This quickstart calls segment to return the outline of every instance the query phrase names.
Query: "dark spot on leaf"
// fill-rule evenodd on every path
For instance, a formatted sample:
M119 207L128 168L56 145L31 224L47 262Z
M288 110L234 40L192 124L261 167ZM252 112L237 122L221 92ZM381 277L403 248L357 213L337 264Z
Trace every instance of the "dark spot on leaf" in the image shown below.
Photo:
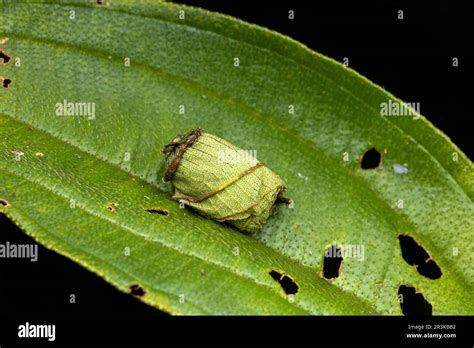
M286 203L284 204L291 205L293 203L292 199L282 196L280 194L284 192L285 188L282 188L280 191L279 195L277 196L277 202L282 203Z
M377 168L380 164L381 160L381 153L374 148L372 148L368 150L362 155L361 162L361 168L364 169L373 169Z
M169 211L165 209L159 208L145 208L145 211L151 213L159 214L164 216L168 216L169 215Z
M421 293L417 293L415 288L403 285L401 285L398 290L399 301L403 314L407 316L432 316L432 306L424 297Z
M108 211L115 213L117 211L118 205L118 204L114 202L109 202L111 203L108 203L106 208L107 208Z
M138 284L134 284L129 287L130 293L134 296L141 297L145 295L146 293L146 291Z
M4 78L2 82L2 86L5 88L8 88L11 82L11 79L5 78Z
M342 249L336 246L337 245L333 245L327 249L326 248L325 255L323 265L323 274L324 278L328 279L332 279L338 277L340 272L341 265L343 260L342 253Z
M4 199L0 199L0 206L5 207L9 207L11 206L9 202L8 201Z
M0 49L0 57L3 61L3 64L7 64L11 59L10 56L7 55L4 51Z
M440 267L436 263L429 255L421 245L416 242L412 237L405 235L400 235L398 236L402 253L402 256L407 263L415 267L419 274L431 279L437 279L441 277L442 273Z
M270 271L272 272L269 272L270 276L279 283L287 295L293 295L297 293L299 289L298 285L296 283L290 276L286 275L274 270Z

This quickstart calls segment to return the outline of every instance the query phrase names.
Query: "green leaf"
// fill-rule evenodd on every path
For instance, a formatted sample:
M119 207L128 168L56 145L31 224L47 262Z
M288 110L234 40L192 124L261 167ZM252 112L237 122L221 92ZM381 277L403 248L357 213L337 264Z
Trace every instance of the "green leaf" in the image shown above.
M0 67L2 77L12 81L0 90L0 210L41 243L83 265L123 291L138 293L138 286L145 290L142 301L175 314L402 314L397 292L401 284L415 287L433 307L433 314L474 314L473 219L473 164L464 154L424 118L380 116L381 103L401 101L348 68L274 32L224 16L174 4L136 1L100 5L65 1L55 5L35 1L31 3L2 3L0 14L0 46L12 60ZM166 163L159 149L177 134L182 133L198 126L244 149L256 150L259 159L283 178L295 208L281 208L257 235L244 235L230 226L208 220L171 200L169 189L160 182ZM403 259L398 238L400 234L412 236L439 266L443 274L438 280L425 277ZM331 245L364 247L363 257L344 257L339 277L329 280L322 278L325 249ZM95 117L56 116L57 102L95 102ZM384 157L377 169L362 170L359 157L374 146ZM295 280L299 290L294 297L287 295L270 273L274 270ZM397 173L393 167L407 163L408 173Z

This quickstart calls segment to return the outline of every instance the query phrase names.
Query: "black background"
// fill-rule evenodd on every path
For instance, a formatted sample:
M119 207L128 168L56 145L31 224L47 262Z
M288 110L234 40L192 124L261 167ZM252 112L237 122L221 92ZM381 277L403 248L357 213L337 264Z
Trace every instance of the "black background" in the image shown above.
M407 102L421 102L421 113L445 133L472 159L473 155L471 119L473 46L474 30L474 1L418 2L379 1L346 3L325 1L283 2L270 1L266 4L255 1L228 1L217 0L195 1L187 0L180 2L231 15L285 34L328 56L340 61L348 56L352 68ZM131 336L134 329L157 320L163 324L163 320L168 320L168 330L175 320L141 302L129 295L123 294L98 277L65 258L40 246L38 261L0 259L0 320L55 322L61 319L104 320L102 326L110 325L105 320L112 320L125 330L115 330L116 338L126 334L126 326ZM353 338L355 342L365 342L370 331L377 335L377 329L358 327L364 321L357 320L350 324L339 321L330 332L331 326L316 334L317 328L307 327L314 334L306 337L314 342L327 341L337 337L342 324L343 331L358 329L366 333ZM0 243L35 243L0 213ZM193 338L185 334L187 326L207 325L204 318L201 322L194 320L188 323L181 321L176 329L184 333L174 336L176 340ZM395 343L400 341L399 327L394 325L393 336L384 334L383 340ZM218 336L212 333L194 337L195 341L216 340ZM254 323L232 321L238 331ZM280 340L278 333L270 330L266 339ZM295 10L295 20L288 20L288 9ZM452 57L459 57L459 68L452 67ZM290 330L295 321L288 317L286 330ZM76 304L69 304L70 293L76 295ZM398 10L404 10L404 20L397 19ZM306 323L300 320L296 323L300 327ZM137 342L141 341L140 336L134 336ZM258 325L265 324L260 320Z

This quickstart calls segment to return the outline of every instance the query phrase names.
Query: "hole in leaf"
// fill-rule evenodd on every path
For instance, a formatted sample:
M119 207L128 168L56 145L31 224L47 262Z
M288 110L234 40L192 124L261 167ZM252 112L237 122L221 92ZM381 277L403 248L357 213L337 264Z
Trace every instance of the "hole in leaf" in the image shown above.
M441 277L442 273L440 267L436 263L429 255L421 245L416 242L412 237L405 235L400 235L398 236L402 253L402 256L407 263L415 267L419 274L431 279L437 279Z
M340 272L341 265L343 260L342 253L342 249L336 246L337 245L333 245L327 249L326 248L325 255L323 265L323 274L324 278L328 279L332 279L338 277Z
M144 289L138 284L134 284L129 287L130 293L134 296L141 297L145 295L146 293Z
M169 211L165 209L159 208L145 208L145 212L146 211L150 213L161 214L159 215L167 216L169 215Z
M417 268L418 273L419 273L424 276L431 279L439 279L442 275L441 268L440 270L439 266L431 259L429 260L423 264L419 265Z
M381 153L374 148L372 148L368 150L362 155L361 162L361 168L364 169L373 169L377 168L380 164L381 160Z
M425 262L429 257L428 253L411 237L406 235L400 235L398 236L403 257L408 264L413 265L417 265Z
M287 275L274 270L270 271L272 272L269 272L270 276L279 283L287 295L293 295L297 293L299 289L298 285L296 283L292 278Z
M11 82L11 79L5 78L2 81L2 85L4 88L8 88Z
M7 55L4 51L0 49L0 57L3 61L3 64L7 64L11 59L10 56Z
M0 206L5 207L9 207L11 206L9 202L8 201L4 199L0 199Z
M401 308L404 315L409 316L432 316L432 306L424 297L421 293L417 293L415 288L403 285L401 285L398 290L398 295Z

